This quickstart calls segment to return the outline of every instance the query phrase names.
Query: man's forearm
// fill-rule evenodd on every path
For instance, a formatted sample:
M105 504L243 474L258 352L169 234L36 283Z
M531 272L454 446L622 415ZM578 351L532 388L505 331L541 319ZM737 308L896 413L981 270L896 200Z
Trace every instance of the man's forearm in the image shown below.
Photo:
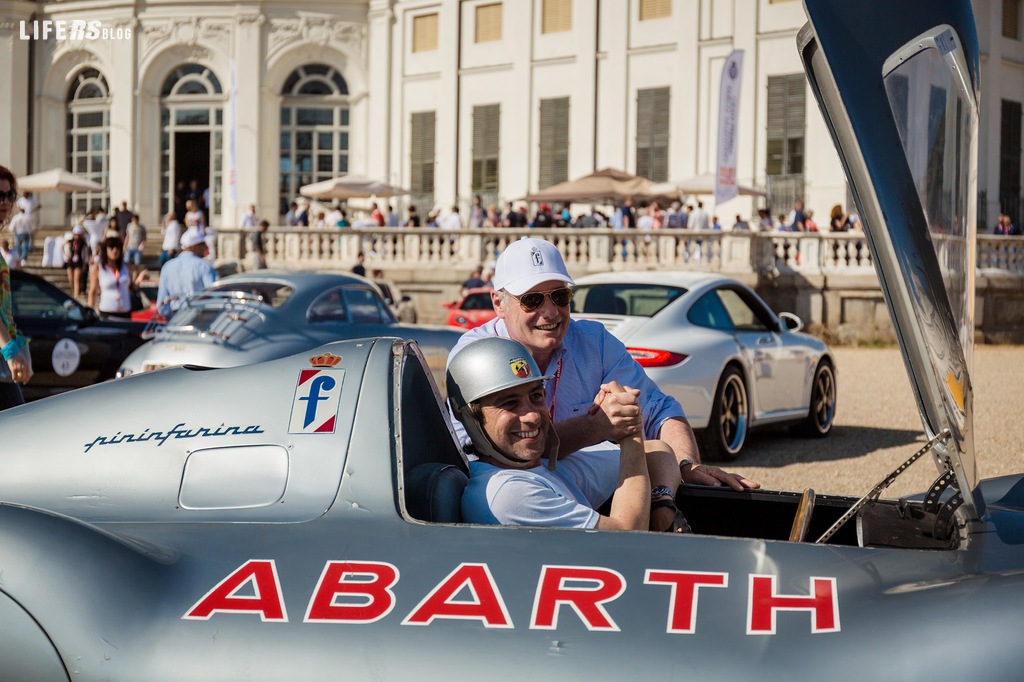
M626 530L646 530L649 526L651 481L648 473L645 449L641 436L631 436L620 443L620 459L619 482L612 503L609 516L599 522L598 528Z
M693 431L687 422L681 418L670 418L663 423L659 432L659 438L670 445L675 455L677 462L691 461L699 464L701 460Z

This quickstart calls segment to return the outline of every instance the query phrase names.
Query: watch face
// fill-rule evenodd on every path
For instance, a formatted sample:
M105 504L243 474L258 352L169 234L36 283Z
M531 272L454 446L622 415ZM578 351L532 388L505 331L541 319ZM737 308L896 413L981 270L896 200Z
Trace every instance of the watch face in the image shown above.
M651 493L652 499L653 499L667 495L675 497L671 488L667 486L662 485L658 486L652 487Z

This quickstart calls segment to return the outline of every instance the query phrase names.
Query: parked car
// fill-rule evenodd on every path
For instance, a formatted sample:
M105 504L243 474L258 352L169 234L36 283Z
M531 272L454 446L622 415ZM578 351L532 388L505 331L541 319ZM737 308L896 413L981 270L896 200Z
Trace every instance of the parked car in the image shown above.
M793 423L802 434L823 437L831 431L836 411L837 390L835 360L824 342L799 330L803 323L792 313L775 314L753 290L734 279L718 275L693 272L617 272L578 278L572 305L574 318L599 320L614 335L621 340L660 388L680 401L692 427L699 432L702 455L714 459L732 459L740 455L750 428L768 424Z
M402 293L401 289L393 282L385 280L374 278L373 282L381 292L383 298L390 308L396 317L401 322L416 323L418 315L416 309L411 297Z
M127 357L144 343L142 335L145 325L141 323L101 320L94 310L79 303L61 289L41 277L19 270L12 270L11 277L14 318L21 332L31 339L30 350L32 356L34 376L22 389L26 400L32 400L111 379Z
M448 353L461 334L447 327L399 323L376 285L367 279L346 273L261 270L233 275L220 280L208 289L191 296L165 325L156 329L152 341L124 361L118 373L121 377L160 368L188 364L210 367L226 367L253 363L285 356L334 340L383 336L395 336L418 341L431 368L441 382Z
M202 371L192 366L139 375L0 412L0 566L2 570L0 672L9 680L171 680L460 679L484 673L497 679L630 680L645 676L721 679L936 680L1017 680L1024 665L1024 473L979 481L973 424L972 358L976 177L972 172L978 127L979 50L968 0L862 0L856 3L804 0L813 23L799 33L799 49L848 173L906 360L927 443L861 498L795 492L684 486L677 498L696 535L461 524L460 500L468 466L450 431L425 361L412 343L386 338L341 341L256 365ZM937 468L935 483L920 495L899 499L881 497L886 486L914 463ZM921 89L932 96L902 98Z
M471 329L486 323L496 316L492 303L491 294L493 289L489 287L482 287L468 289L458 300L448 302L441 304L449 310L446 321L449 326Z

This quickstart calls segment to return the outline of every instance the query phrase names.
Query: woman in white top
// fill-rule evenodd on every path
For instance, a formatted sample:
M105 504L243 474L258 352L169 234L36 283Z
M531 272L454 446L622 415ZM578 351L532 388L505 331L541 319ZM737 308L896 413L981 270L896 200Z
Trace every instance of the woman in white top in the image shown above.
M91 270L87 305L98 310L102 318L131 320L131 304L130 291L132 282L129 270L123 256L123 244L118 237L108 237L104 240L96 262ZM99 297L99 304L97 308L97 293Z

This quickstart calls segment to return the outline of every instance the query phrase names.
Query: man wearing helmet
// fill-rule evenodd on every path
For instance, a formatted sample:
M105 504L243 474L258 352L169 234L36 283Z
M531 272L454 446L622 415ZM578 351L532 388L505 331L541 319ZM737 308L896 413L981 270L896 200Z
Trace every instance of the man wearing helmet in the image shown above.
M673 453L684 482L707 485L728 485L737 490L760 487L757 483L715 467L701 464L693 433L677 400L663 393L629 354L624 345L596 321L570 319L573 282L555 245L537 238L524 238L509 245L496 261L492 299L497 318L464 334L449 355L449 365L465 346L476 339L493 336L515 339L527 349L543 373L552 377L546 384L547 405L560 441L559 458L605 443L615 443L630 435L640 434L643 439L665 441ZM629 409L629 398L622 393L608 394L604 387L614 381L637 390L641 410ZM658 526L667 527L675 517L668 509L657 512ZM453 425L464 447L471 440L457 421ZM605 450L581 456L613 458L618 452ZM655 485L670 483L654 480Z
M470 463L470 480L462 499L462 516L467 522L479 523L630 530L652 529L651 507L675 510L671 487L660 491L652 503L650 469L678 483L678 475L673 455L665 444L654 440L644 444L637 433L626 437L620 443L619 457L574 457L557 460L558 438L549 416L543 381L552 377L543 375L525 347L514 340L490 337L469 343L448 367L447 385L451 409L470 435L477 459ZM605 397L618 396L625 411L640 415L637 394L613 381L603 387ZM608 516L594 511L614 494ZM542 458L547 457L548 467L542 466Z

